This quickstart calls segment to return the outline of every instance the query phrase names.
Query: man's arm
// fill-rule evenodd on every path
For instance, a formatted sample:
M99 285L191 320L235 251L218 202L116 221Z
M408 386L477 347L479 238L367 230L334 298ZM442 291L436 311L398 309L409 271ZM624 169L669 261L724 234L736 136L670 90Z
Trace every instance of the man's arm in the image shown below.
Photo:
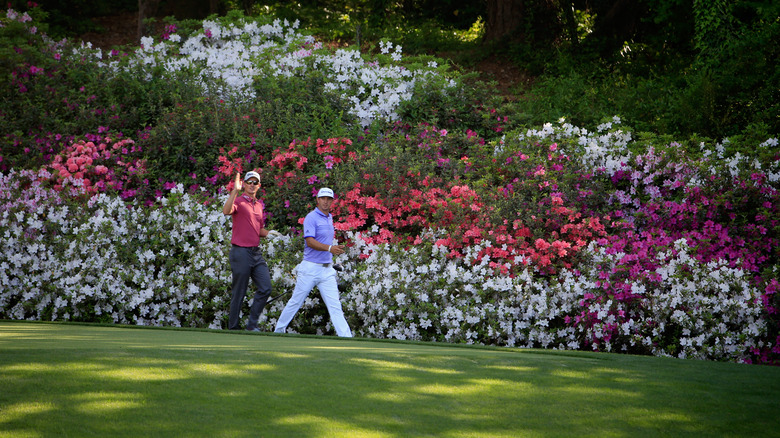
M234 187L229 195L223 208L223 214L227 215L231 215L232 213L234 202L241 190L242 186L239 173L237 173L234 182Z
M318 241L313 237L306 237L305 240L306 244L311 248L318 251L323 251L330 252L335 255L339 255L344 253L345 249L344 245L329 245L322 243Z

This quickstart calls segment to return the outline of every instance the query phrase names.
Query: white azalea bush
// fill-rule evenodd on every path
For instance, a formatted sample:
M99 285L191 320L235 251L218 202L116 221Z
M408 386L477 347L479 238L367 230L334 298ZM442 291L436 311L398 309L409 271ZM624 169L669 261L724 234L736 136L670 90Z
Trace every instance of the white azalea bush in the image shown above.
M225 219L220 211L197 202L189 195L182 195L180 187L162 200L162 208L152 210L126 204L119 196L95 195L84 204L53 198L31 205L11 205L0 213L0 230L2 234L2 273L0 277L2 317L11 319L98 321L145 325L204 326L219 328L225 309L225 283L229 284L229 266L225 269ZM33 175L12 173L3 177L2 195L5 201L33 189L18 189L18 181L28 179Z
M434 61L423 63L415 61L411 67L402 57L402 47L389 42L381 42L379 55L362 54L354 49L329 49L313 37L298 32L298 23L266 17L243 17L241 13L202 22L202 27L189 35L170 34L166 39L142 38L140 49L128 56L103 55L102 51L84 45L72 53L79 57L94 57L97 67L120 71L131 71L149 80L162 77L172 80L189 82L202 90L203 94L238 102L252 101L263 96L257 96L253 84L257 81L293 76L303 78L313 75L325 76L325 90L335 92L351 103L350 113L360 125L366 127L376 120L393 121L398 119L397 109L401 103L411 100L416 86L428 84L443 94L458 87L455 79L448 78L447 67Z
M644 154L649 146L653 149L659 148L658 142L649 140L644 141L638 140L629 127L624 125L620 117L616 116L610 120L597 126L595 132L570 124L563 118L554 123L546 123L539 129L527 129L509 138L505 137L495 145L495 154L503 152L506 143L511 142L517 144L525 141L554 142L560 146L559 151L575 157L580 164L591 171L602 171L610 176L621 170L629 170L633 172L643 172L653 167L654 161L639 162L629 168L637 156ZM724 173L732 177L746 176L758 172L766 173L767 180L772 183L780 182L780 160L774 159L767 163L754 156L746 156L738 152L728 152L730 141L727 137L714 145L702 141L698 144L701 154L698 163L702 173L690 182L695 185L702 185L704 177ZM778 148L778 138L771 138L759 143L756 151L760 154L770 154ZM685 149L675 141L661 146L662 151L677 153ZM673 172L679 172L687 163L676 163Z

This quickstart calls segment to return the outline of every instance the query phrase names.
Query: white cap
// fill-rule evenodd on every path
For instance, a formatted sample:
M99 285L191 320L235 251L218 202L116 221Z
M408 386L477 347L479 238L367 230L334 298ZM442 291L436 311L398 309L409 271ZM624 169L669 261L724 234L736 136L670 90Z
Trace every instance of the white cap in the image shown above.
M321 188L317 194L317 198L322 197L329 197L334 198L334 193L332 189L328 188Z
M261 180L260 175L260 174L254 171L251 171L247 172L244 178L244 181L246 181L251 178L255 178L259 181Z

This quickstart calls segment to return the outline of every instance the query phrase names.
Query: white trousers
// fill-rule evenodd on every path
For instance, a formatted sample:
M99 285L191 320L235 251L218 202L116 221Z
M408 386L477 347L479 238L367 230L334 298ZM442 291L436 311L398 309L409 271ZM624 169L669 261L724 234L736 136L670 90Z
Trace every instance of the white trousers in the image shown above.
M316 263L302 261L297 267L297 278L295 288L291 297L285 306L277 322L275 329L275 333L284 333L287 327L301 306L311 290L316 286L327 308L332 323L339 337L352 337L352 333L345 319L340 301L335 269L330 265L326 266Z

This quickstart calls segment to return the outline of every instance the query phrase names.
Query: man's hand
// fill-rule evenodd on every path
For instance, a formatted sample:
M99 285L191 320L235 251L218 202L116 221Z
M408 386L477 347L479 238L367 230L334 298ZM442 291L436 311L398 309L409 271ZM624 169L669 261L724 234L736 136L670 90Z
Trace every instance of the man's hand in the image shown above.
M243 184L242 184L240 172L237 172L234 181L234 186L233 191L237 193L240 193L243 187Z
M234 182L234 186L229 195L223 207L223 215L231 215L233 212L234 201L239 194L241 193L242 187L240 172L236 174Z
M345 253L345 246L343 245L333 245L330 250L330 252L334 255L339 255Z

